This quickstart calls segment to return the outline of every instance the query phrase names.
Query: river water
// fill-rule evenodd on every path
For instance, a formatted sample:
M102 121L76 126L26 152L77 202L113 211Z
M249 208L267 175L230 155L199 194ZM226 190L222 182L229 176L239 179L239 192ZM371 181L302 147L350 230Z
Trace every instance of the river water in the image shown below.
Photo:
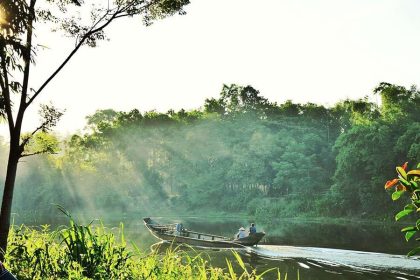
M281 280L287 275L287 279L316 280L369 279L420 279L420 257L406 258L405 254L412 248L419 245L414 241L406 242L400 229L406 225L398 224L386 224L373 222L365 223L344 223L334 224L325 222L288 220L283 219L266 224L256 222L258 231L265 231L266 235L258 246L235 250L239 253L249 270L265 271L269 269L275 269L265 275L264 279L277 279L277 269L281 274ZM245 227L249 226L249 220L239 218L185 217L152 217L160 223L182 222L185 227L191 230L225 236L233 236L241 226ZM152 250L165 251L171 244L163 244L146 229L141 219L121 218L114 221L103 219L107 227L116 229L121 220L124 224L125 239L133 242L141 249L146 252ZM200 253L208 258L212 265L225 268L227 259L235 263L235 259L230 249L195 248L194 252L188 248L181 248L192 254ZM54 221L62 225L64 221Z
M280 272L283 280L286 273L289 280L298 279L298 274L301 280L360 279L420 279L420 257L408 258L404 255L412 248L416 246L416 242L406 242L400 230L402 225L393 225L378 223L362 223L328 224L316 222L284 220L270 225L257 224L258 231L266 231L266 236L258 246L244 249L236 249L250 270L255 269L260 272L274 268L276 270L265 275L263 279L277 279L277 268ZM158 221L164 223L182 222L185 227L192 230L226 236L233 236L239 227L249 225L248 220L185 217L174 219L163 217L153 217ZM135 221L126 231L128 236L146 250L151 247L163 251L171 245L161 243L155 244L160 241L152 236L145 228L141 221ZM213 265L226 268L226 258L235 262L231 249L216 249L194 248L208 257Z

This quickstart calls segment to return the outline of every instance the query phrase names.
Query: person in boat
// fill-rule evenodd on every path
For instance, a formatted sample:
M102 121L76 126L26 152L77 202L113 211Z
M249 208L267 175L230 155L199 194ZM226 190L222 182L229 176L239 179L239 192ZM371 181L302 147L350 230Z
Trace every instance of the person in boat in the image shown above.
M236 235L236 239L238 239L246 237L246 233L244 228L242 227L238 229L240 230L239 231Z
M256 234L257 232L256 227L254 223L251 223L251 227L250 225L248 232L249 230L249 235Z
M183 225L181 224L183 223L177 223L175 226L175 235L180 236L181 236L184 229Z

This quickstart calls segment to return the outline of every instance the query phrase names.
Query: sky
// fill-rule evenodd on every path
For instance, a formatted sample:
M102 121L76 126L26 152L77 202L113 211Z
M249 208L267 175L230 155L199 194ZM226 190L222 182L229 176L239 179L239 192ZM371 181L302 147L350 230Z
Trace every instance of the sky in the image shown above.
M138 18L114 22L107 31L109 41L102 41L97 48L83 47L40 96L38 103L51 103L66 112L55 130L62 135L68 135L82 130L86 123L85 117L100 109L130 110L136 108L142 111L155 110L165 112L171 109L196 109L203 105L205 98L218 97L223 84L251 85L271 101L281 103L288 99L302 103L311 102L330 106L339 101L347 98L356 99L368 95L382 81L405 86L420 85L418 70L420 63L420 19L418 15L420 1L414 0L236 0L194 0L186 7L187 15L175 16L157 22L146 28ZM32 72L31 86L36 89L63 60L74 45L74 41L39 26L37 40L49 48L38 51L37 63ZM31 130L39 123L37 103L27 113L24 125L24 130ZM6 134L6 124L0 124L0 134Z

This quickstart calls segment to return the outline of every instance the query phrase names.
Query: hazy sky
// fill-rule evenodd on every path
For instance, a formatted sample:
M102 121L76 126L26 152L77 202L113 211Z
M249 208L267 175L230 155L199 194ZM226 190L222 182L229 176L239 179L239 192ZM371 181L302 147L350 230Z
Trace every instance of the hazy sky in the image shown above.
M298 102L312 102L329 105L346 98L359 98L369 94L376 85L382 81L408 86L420 83L419 69L420 61L420 1L397 0L393 1L350 0L346 1L328 0L194 0L187 8L187 15L172 17L156 23L149 27L144 27L138 19L117 21L108 30L109 42L101 42L99 47L92 49L84 47L48 87L39 100L43 103L51 102L66 112L56 131L70 133L83 128L86 115L91 114L97 109L112 108L118 110L130 110L136 107L142 111L155 109L159 111L199 108L207 97L217 97L223 84L237 83L243 85L251 85L272 101L282 102L288 99ZM36 67L31 75L32 87L37 88L42 82L64 58L73 45L73 41L42 30L37 38L50 48L39 52ZM27 129L36 125L38 108L33 106L25 121Z

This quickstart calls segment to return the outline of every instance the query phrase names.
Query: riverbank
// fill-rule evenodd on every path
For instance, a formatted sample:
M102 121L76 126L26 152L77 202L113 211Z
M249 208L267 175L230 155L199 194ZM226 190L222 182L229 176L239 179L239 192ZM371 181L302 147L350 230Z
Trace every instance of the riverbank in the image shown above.
M110 212L98 211L88 212L84 211L82 212L72 211L73 216L84 222L89 222L93 219L97 219L111 221L141 220L145 217L163 218L169 220L196 219L206 219L213 222L229 220L235 220L245 222L251 222L256 221L260 224L268 225L283 222L292 222L334 224L365 224L386 225L395 224L395 217L340 217L318 216L303 214L297 214L293 217L289 216L285 217L267 217L264 219L242 212L229 212L209 210L203 211L199 214L191 214L191 212L171 209L171 211L147 212L148 213L131 211L132 212ZM51 215L39 214L35 211L29 212L21 211L11 214L16 224L22 224L37 225L46 223L53 224L58 220L60 224L67 219L53 206L50 211ZM408 219L405 221L397 221L402 225L413 223Z
M244 226L244 227L253 222L257 224L259 228L265 228L274 229L283 224L307 224L331 226L335 225L340 226L352 225L363 226L392 227L396 226L400 228L410 225L416 220L411 217L406 217L402 220L396 222L394 218L374 217L367 218L359 217L337 217L302 215L297 215L293 217L271 217L261 220L257 217L241 212L207 211L207 210L200 213L187 211L177 211L150 211L146 213L138 211L126 212L114 212L94 211L86 212L72 211L72 216L82 223L86 223L101 221L114 227L122 222L126 225L143 225L143 217L151 217L163 222L173 223L176 222L205 222L209 224L219 223L232 224ZM39 215L35 212L27 213L23 211L11 214L15 225L23 224L33 226L48 224L54 228L67 223L67 219L54 205L48 215Z

